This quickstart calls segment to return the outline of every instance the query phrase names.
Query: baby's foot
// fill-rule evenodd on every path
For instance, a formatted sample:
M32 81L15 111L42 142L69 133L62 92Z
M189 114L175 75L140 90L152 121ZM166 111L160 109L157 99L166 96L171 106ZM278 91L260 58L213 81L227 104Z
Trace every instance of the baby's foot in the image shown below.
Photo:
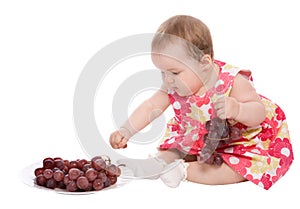
M176 160L172 163L166 166L162 174L160 175L160 179L168 186L173 188L178 187L181 182L182 181L186 179L187 175L187 171L188 163L185 163L184 160L179 159L181 160Z
M134 177L138 178L153 179L157 179L164 170L164 169L167 165L163 160L156 157L150 157L152 158L144 159L134 159L126 158L117 160L117 164L119 165L123 165L127 167L133 171Z

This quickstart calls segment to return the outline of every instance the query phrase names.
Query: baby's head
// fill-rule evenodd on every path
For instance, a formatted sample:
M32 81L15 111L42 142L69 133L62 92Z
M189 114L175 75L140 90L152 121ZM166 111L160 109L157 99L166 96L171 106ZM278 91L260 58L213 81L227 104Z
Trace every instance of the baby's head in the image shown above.
M168 89L172 89L182 96L197 94L202 87L206 85L206 81L211 79L214 66L213 63L213 48L212 39L208 27L202 22L200 20L190 16L180 15L178 16L174 16L162 23L152 41L152 61L162 72L164 82Z
M203 55L209 55L213 60L214 56L213 45L211 36L209 28L200 20L191 16L183 15L178 15L170 18L161 24L156 33L152 41L152 51L159 52L169 46L180 43L180 45L184 47L186 54L199 61Z

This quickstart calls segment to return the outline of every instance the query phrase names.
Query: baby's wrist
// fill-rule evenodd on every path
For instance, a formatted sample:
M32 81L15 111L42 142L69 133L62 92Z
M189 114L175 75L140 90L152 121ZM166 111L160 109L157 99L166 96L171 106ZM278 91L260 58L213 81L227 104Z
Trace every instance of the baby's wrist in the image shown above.
M236 121L241 121L239 120L240 118L240 117L242 110L242 105L239 101L238 103L237 101L234 113L234 116L231 118L235 120Z
M120 127L119 131L121 134L122 135L126 138L128 139L131 138L132 134L131 133L128 129L124 127Z
M229 110L228 108L229 114L227 115L227 119L230 119L237 120L238 117L241 110L240 109L241 103L236 100L235 98L229 97L228 96L229 104Z

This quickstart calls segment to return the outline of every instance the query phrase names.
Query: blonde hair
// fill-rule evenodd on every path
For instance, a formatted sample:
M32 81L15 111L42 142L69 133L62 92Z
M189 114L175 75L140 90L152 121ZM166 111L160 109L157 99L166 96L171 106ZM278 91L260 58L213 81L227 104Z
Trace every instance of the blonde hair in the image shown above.
M168 44L172 43L178 37L185 40L185 44L187 48L187 52L194 58L200 60L203 54L209 54L213 60L214 56L213 45L209 28L200 20L191 16L185 15L177 15L168 19L160 25L152 41L152 49L160 49Z

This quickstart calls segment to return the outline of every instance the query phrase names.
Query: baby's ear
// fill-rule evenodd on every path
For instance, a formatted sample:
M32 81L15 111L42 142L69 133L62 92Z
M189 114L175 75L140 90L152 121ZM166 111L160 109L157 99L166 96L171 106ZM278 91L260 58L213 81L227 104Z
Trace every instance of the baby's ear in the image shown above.
M206 54L204 55L200 58L200 62L205 65L207 64L211 64L213 61L210 55Z

